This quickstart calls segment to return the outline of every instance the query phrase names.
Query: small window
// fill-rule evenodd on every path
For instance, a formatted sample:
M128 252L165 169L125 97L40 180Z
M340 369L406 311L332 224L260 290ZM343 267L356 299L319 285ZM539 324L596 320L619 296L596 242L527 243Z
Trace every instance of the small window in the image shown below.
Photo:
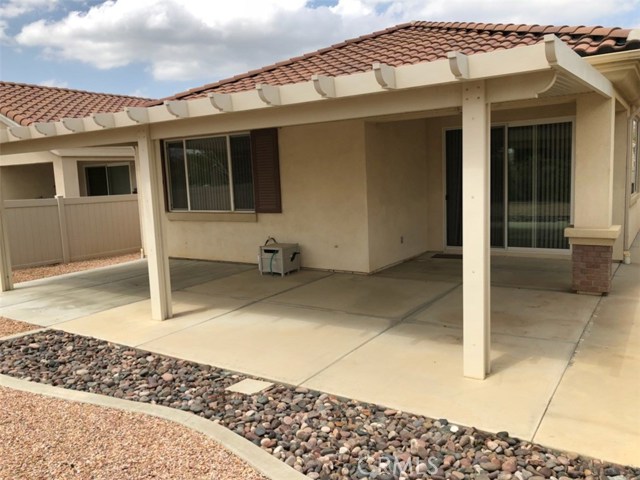
M97 196L114 195L131 194L131 183L129 165L102 165L96 166L85 167L87 191L87 196Z
M254 211L253 184L250 139L248 134L165 141L165 163L167 168L169 201L170 211Z
M631 164L631 193L638 193L640 186L640 121L638 117L632 119L632 134L631 145L632 149Z
M281 213L278 143L277 129L272 128L252 131L248 133L206 137L177 139L164 141L164 158L169 211L244 211L262 213Z

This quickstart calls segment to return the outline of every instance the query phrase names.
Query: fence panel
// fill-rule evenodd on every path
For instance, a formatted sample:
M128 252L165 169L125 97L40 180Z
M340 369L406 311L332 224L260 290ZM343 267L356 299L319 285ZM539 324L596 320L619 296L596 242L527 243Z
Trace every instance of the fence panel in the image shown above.
M45 199L41 200L5 200L5 211L7 223L11 260L14 267L23 267L49 264L62 262L63 257L61 235L57 204L56 199Z
M137 195L119 195L115 196L70 198L64 200L66 213L67 233L71 260L80 260L98 256L123 253L135 251L141 248L140 226L137 199Z
M23 267L63 262L65 254L72 261L136 251L141 248L141 240L137 195L119 195L117 196L69 198L30 200L8 200L4 202L7 219L12 263L14 267Z

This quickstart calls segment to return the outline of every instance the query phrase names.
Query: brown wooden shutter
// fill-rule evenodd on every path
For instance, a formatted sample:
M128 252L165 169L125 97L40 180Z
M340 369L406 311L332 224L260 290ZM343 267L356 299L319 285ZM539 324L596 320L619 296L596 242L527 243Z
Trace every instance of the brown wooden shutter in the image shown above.
M271 128L251 131L251 146L253 173L255 208L256 213L282 213L279 163L278 140L278 132L277 128Z

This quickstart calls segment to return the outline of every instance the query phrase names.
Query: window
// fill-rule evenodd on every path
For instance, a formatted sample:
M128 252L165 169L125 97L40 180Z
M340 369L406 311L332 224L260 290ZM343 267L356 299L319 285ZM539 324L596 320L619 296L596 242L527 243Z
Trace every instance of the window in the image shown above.
M85 167L85 171L87 191L87 196L95 196L132 194L129 165L125 164L118 165L111 165L89 166Z
M640 149L640 121L638 117L632 119L632 145L631 168L631 193L637 193L640 188Z
M522 248L569 249L569 245L563 231L570 223L571 206L572 122L557 122L553 123L515 126L495 126L491 128L490 156L491 170L490 226L491 230L491 247ZM462 130L454 129L445 131L447 246L462 246Z
M264 129L242 134L168 140L164 141L164 148L168 205L170 211L253 211L263 213L281 213L277 134L277 129Z

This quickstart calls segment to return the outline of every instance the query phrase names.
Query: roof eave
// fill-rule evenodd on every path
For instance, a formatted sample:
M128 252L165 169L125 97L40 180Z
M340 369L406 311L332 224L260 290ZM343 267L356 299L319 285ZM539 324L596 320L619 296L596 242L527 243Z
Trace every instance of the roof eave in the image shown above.
M40 138L80 135L107 130L130 128L139 125L181 121L185 118L198 118L291 106L380 94L384 92L443 86L466 81L492 79L545 72L554 72L553 80L535 92L526 92L527 98L593 91L607 97L613 96L613 86L605 77L554 35L547 35L543 43L533 45L466 56L453 51L447 59L397 67L375 63L371 71L336 77L326 77L283 86L259 85L256 90L227 94L213 94L208 97L189 100L168 101L163 105L141 108L130 108L114 114L98 114L76 120L73 125L63 121L51 122L45 128L43 124L11 128L9 135L0 133L0 144L19 142L37 143ZM495 88L489 100L493 102L514 100ZM557 85L562 85L560 90L553 89Z

